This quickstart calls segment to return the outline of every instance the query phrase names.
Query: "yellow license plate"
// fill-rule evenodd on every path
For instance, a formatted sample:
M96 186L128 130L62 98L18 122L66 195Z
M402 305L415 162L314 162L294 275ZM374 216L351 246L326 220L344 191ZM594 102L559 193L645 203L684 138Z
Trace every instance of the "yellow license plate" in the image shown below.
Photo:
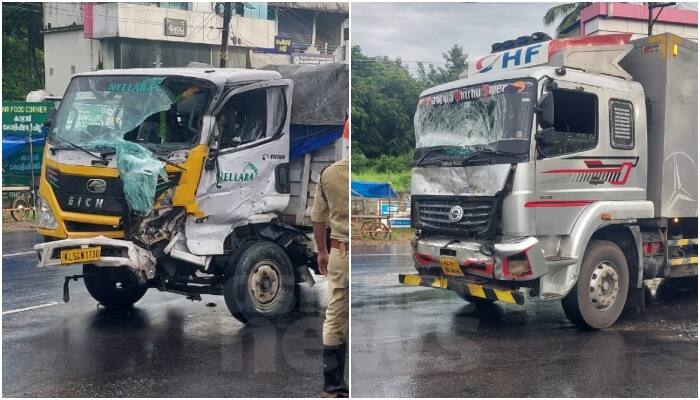
M440 263L442 270L445 275L454 276L465 276L461 270L459 263L455 257L440 256Z
M61 260L61 264L67 265L68 264L82 263L86 262L99 260L101 252L101 247L97 246L98 247L90 247L78 249L66 250L62 250L60 254Z

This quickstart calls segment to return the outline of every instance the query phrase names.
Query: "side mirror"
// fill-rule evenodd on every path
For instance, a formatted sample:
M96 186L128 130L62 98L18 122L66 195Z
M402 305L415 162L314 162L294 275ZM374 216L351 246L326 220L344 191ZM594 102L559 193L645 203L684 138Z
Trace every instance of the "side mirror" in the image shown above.
M205 161L205 170L210 171L215 168L219 153L219 143L218 138L212 141L209 150L207 158Z
M49 111L47 117L43 123L41 128L42 132L45 136L48 135L49 132L54 120L56 113L56 108L54 108Z
M555 129L551 126L540 131L535 134L535 138L538 147L545 146L550 146L556 144Z
M554 97L552 92L546 92L541 98L538 104L537 109L537 121L540 128L545 129L552 127L554 124Z

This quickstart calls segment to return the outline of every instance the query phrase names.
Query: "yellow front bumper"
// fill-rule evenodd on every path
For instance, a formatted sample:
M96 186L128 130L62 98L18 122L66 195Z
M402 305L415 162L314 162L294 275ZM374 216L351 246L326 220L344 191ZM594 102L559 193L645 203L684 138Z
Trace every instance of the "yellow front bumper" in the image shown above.
M484 284L467 280L463 278L456 278L440 276L428 276L416 274L399 274L399 282L408 286L420 286L445 289L457 292L463 291L468 296L504 302L514 304L523 305L525 301L524 295L519 291L506 288L502 288L491 284Z

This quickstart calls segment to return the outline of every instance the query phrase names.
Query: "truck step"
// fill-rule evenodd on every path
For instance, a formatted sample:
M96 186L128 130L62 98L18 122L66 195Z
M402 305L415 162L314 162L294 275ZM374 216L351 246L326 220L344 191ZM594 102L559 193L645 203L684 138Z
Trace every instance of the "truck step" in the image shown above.
M680 258L676 258L670 259L668 260L669 264L669 265L674 267L679 266L693 264L698 264L698 258L699 257L695 256L694 257Z
M670 247L679 247L691 245L697 245L698 243L698 238L693 238L695 239L688 239L670 240L666 241L666 245Z
M578 258L574 257L549 256L548 256L546 256L545 261L548 268L562 268L574 264L578 261Z

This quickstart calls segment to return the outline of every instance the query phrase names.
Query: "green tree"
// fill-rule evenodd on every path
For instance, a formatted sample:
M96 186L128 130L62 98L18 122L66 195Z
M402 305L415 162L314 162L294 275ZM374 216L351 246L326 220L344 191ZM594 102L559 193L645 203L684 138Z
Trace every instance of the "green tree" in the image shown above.
M436 68L433 64L429 64L427 69L423 63L418 63L416 75L421 83L427 87L433 86L459 79L460 74L466 71L468 62L468 55L464 53L463 47L455 44L446 52L441 54L445 62L444 67L440 67Z
M353 151L359 149L369 159L375 159L382 155L397 156L411 152L414 146L413 119L418 97L424 86L414 78L400 60L392 60L387 57L369 57L363 54L359 46L353 46L352 51L352 102L351 106L353 129Z
M581 10L591 5L591 2L583 2L579 3L568 3L560 4L549 9L543 17L543 22L545 26L551 26L554 22L558 20L560 21L556 28L556 32L558 33L579 19Z
M10 100L23 100L29 91L43 88L44 84L43 27L43 5L39 3L2 3L2 43L3 49L2 64L3 68L2 79L2 91L3 99Z

